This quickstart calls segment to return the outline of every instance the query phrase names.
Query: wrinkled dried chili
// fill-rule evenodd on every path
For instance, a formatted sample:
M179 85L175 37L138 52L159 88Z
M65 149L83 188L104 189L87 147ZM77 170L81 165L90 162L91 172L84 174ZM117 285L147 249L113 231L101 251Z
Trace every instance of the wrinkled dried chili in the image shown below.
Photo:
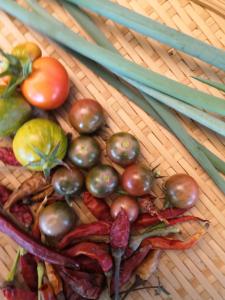
M63 292L63 284L61 279L57 271L53 266L53 265L46 262L45 263L45 268L47 277L50 284L53 290L55 295L57 296L61 293Z
M111 222L101 221L97 221L99 222L95 222L88 224L83 224L79 226L77 226L74 230L70 232L66 235L64 237L59 243L58 245L59 249L63 249L76 239L82 238L94 235L94 236L98 235L102 236L105 235L109 235L111 227Z
M76 262L72 259L49 248L40 243L35 240L27 233L21 229L16 226L8 217L1 212L0 213L0 230L3 234L4 233L14 240L17 244L26 250L30 253L48 262L58 265L66 266L70 266L75 268L79 268L79 267Z
M27 253L21 256L20 257L19 263L20 267L20 271L22 275L25 282L30 289L30 290L34 292L37 291L38 285L37 287L38 282L37 269L37 264L35 258L32 254L28 253Z
M149 252L151 248L151 245L148 244L144 246L139 248L131 257L123 262L121 267L120 278L120 287L121 287L127 283L130 279L134 272L137 268L142 262L145 258ZM112 295L115 291L115 284L113 280L111 287L111 289Z
M102 269L97 260L91 259L90 257L82 255L81 255L77 257L76 256L76 261L80 267L80 270L85 272L96 273L101 273L102 271Z
M8 300L37 300L37 294L31 291L21 289L11 286L7 286L9 287L4 287L2 290L4 297Z
M58 268L59 273L60 275L63 279L72 289L74 291L84 298L93 299L98 299L102 291L102 288L104 280L104 276L100 274L91 274L83 272L73 270L64 268Z
M6 147L0 147L0 161L1 161L6 164L8 165L15 166L21 166L19 162L17 160L13 152L12 148Z
M42 300L56 300L56 298L54 294L53 290L50 284L48 283L47 283L43 284L43 285L39 291L40 295Z
M154 237L145 239L142 243L142 247L143 246L149 245L152 249L173 250L183 250L188 249L194 246L199 240L206 232L205 229L201 228L200 230L189 238L184 241L179 240L170 238L162 237Z
M122 257L128 245L130 232L130 225L129 218L127 212L123 209L121 209L121 210L114 222L113 222L110 233L110 242L112 249L112 254L114 258L115 264L114 280L115 292L115 300L117 300L121 297L119 296L120 288L120 268Z
M104 200L96 198L89 193L90 192L85 192L83 195L83 201L84 203L93 215L99 220L103 220L108 221L106 220L111 220L110 208L109 206Z
M106 273L110 271L113 265L111 256L106 249L99 244L90 242L82 242L72 247L65 251L66 254L72 257L75 257L80 255L84 255L89 257L90 258L97 260L103 271Z
M137 230L148 226L153 225L159 222L160 222L159 216L163 219L167 220L167 221L180 215L184 214L187 210L188 209L172 208L166 208L168 209L160 210L158 213L158 215L151 216L151 215L147 213L141 214L138 218L134 223L132 227L133 230Z
M46 184L46 180L42 174L43 173L35 173L32 177L23 182L17 190L13 191L8 200L5 204L4 207L4 209L8 209L14 204L20 200L21 200L41 190Z

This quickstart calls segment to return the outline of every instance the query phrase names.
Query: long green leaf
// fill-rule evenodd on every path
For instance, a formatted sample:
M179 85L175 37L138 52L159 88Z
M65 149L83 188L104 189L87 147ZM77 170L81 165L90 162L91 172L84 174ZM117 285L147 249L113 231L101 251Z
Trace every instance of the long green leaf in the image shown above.
M222 49L218 49L186 34L182 33L178 31L151 19L126 8L116 3L106 0L66 0L72 3L76 4L84 8L86 8L94 12L110 19L127 27L170 46L188 54L195 57L207 62L212 65L216 66L221 69L225 70L225 53Z
M60 2L63 6L80 24L87 33L92 37L95 42L104 47L113 51L118 51L114 47L105 36L102 32L96 25L90 17L77 6L66 2L62 0L58 2ZM113 76L108 72L105 71L105 80L109 83L122 93L132 100L135 104L139 106L153 118L159 123L165 127L168 128L168 127L164 121L159 115L152 107L152 106L147 103L143 101L143 96L139 95L132 90L126 85ZM204 152L217 169L225 175L225 162L219 158L213 153L205 147L196 141L200 150ZM95 71L98 70L98 75L102 77L104 70L100 71L100 67L98 65L98 69L96 66ZM78 58L82 61L82 56ZM168 109L168 114L172 114L171 113ZM174 113L174 118L176 117Z
M135 81L125 78L125 80L138 89L150 96L158 100L162 103L190 118L205 126L219 134L223 136L225 136L225 122L210 115L196 108L184 103L181 103L175 99L170 96L166 95L151 88L145 86Z
M170 110L147 95L144 95L145 99L147 103L143 101L143 98L139 96L132 90L127 86L116 78L106 70L87 59L74 52L73 51L73 55L79 59L84 64L98 75L100 76L115 88L132 100L136 104L141 107L144 111L150 115L163 125L170 128L171 130L186 147L189 151L196 159L199 163L207 172L211 177L220 189L225 193L225 182L223 178L219 175L212 162L214 162L220 171L222 171L225 175L225 169L220 166L225 166L225 163L210 151L193 139L186 131L178 120L175 114L173 114ZM85 28L91 26L95 33L92 37L96 41L100 41L103 46L108 47L109 42L105 39L100 37L102 33L87 15L81 14L78 8L67 7L70 13L75 10L77 10L77 12L74 16L79 14L80 18L79 19L80 24Z
M115 73L117 73L121 76L127 76L131 79L169 95L199 108L202 109L220 114L225 116L225 101L217 97L212 96L200 91L196 90L172 80L123 58L120 55L89 42L61 24L60 22L50 22L33 12L30 12L23 8L12 0L0 1L0 7L26 24L47 35L58 42L106 67Z
M225 92L225 84L218 82L213 81L198 77L193 77L195 76L191 77L199 81L215 88L224 92Z

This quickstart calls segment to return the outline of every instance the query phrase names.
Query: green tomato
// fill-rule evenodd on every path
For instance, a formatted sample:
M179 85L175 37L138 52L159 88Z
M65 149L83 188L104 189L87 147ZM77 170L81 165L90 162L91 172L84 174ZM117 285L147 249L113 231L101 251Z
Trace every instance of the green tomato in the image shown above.
M10 136L16 133L17 130L21 127L23 123L27 121L27 120L31 114L31 109L30 105L26 102L22 96L18 94L16 94L6 99L0 97L0 137L3 137Z
M44 171L45 174L48 175L50 169L61 163L66 153L67 149L67 138L61 127L52 121L45 119L38 118L29 121L22 126L17 132L14 138L13 143L13 150L15 155L17 159L23 166L27 166L31 170L40 171Z

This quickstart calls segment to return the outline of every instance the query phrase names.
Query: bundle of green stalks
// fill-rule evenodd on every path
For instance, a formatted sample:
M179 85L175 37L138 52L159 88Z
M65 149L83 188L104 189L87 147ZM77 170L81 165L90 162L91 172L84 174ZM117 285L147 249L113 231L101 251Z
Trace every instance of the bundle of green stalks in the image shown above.
M53 17L34 0L26 0L32 10L27 10L12 0L5 0L0 2L0 8L29 26L46 35L58 43L94 72L126 96L162 125L174 133L187 149L205 170L220 189L225 193L225 181L221 173L225 175L225 162L202 145L191 136L182 125L174 110L206 127L220 135L225 137L225 123L222 119L225 115L225 100L184 85L132 62L122 57L107 39L87 13L82 10L84 8L101 15L159 41L225 70L225 52L141 15L108 0L76 0L58 1L75 19L96 43L91 43L71 30ZM198 78L197 79L224 91L225 85Z

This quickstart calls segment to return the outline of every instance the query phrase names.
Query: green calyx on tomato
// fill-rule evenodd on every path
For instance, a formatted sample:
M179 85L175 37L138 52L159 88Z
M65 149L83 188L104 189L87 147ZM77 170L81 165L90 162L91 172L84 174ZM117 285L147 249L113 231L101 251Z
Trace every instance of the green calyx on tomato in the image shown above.
M27 121L31 114L31 108L30 106L20 94L13 94L8 98L4 98L4 97L0 95L0 133L0 137L3 137L10 136L16 133L17 130L21 127L23 123ZM1 92L2 88L0 86L0 94L2 93Z
M40 119L34 119L27 122L18 130L14 138L13 143L13 150L16 157L19 162L24 166L31 170L39 171L43 171L46 177L48 177L51 169L58 165L62 165L64 164L62 160L65 156L67 149L67 138L61 127L52 121L44 119L38 118Z
M14 93L16 89L29 75L32 71L32 62L29 56L19 57L9 54L5 53L2 49L0 49L0 53L2 57L1 61L3 65L1 69L0 77L10 76L10 78L9 82L2 95L5 98L7 98Z

